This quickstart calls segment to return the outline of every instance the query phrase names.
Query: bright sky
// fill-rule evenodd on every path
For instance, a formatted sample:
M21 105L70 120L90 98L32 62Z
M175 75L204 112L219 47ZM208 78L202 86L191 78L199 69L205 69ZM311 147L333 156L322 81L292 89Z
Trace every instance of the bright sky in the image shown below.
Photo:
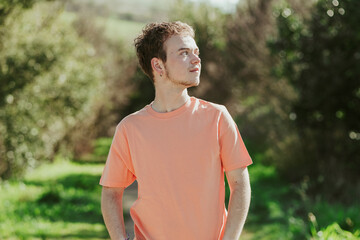
M239 0L191 0L189 1L198 2L204 2L209 3L226 11L230 11L230 12L235 10L235 7Z
M237 0L208 0L208 2L212 2L211 3L216 5L217 4L221 5L222 4L226 4L224 5L229 4L234 5L239 1Z

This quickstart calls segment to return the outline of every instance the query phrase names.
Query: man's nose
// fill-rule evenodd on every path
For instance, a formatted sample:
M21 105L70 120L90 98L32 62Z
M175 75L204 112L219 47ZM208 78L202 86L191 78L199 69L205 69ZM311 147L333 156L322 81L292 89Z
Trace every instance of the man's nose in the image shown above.
M192 64L196 64L201 62L201 60L199 56L195 54L193 54L194 56L191 62Z

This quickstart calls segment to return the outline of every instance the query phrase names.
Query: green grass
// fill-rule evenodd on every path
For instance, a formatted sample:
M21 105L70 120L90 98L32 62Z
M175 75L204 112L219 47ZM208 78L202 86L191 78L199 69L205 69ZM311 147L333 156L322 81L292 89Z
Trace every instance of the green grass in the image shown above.
M252 234L250 239L260 239L264 240L271 239L307 239L307 223L297 214L302 212L301 200L297 195L295 189L290 185L280 179L274 167L270 167L255 163L255 164L249 167L249 172L251 180L252 190L252 199L248 217L245 229Z
M1 182L0 187L0 239L102 239L109 238L103 222L100 207L100 194L101 188L98 184L101 173L103 168L103 164L80 164L68 161L59 160L53 164L47 164L36 170L30 173L20 182Z

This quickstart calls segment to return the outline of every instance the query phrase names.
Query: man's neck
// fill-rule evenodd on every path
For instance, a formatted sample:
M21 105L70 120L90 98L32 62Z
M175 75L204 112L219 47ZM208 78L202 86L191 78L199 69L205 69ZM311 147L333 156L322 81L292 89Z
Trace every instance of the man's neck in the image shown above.
M188 94L187 88L165 88L155 87L156 91L155 92L155 98L153 104L150 106L157 112L164 113L173 111L177 109L186 103L189 98L190 98Z

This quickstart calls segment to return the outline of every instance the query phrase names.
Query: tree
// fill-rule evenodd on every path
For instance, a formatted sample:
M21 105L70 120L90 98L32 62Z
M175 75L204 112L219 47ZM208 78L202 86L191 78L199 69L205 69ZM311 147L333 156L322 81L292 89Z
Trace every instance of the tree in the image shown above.
M0 0L0 26L3 25L3 24L5 20L11 13L14 9L18 7L27 8L31 8L36 0Z
M358 176L360 161L360 65L360 34L360 24L360 2L356 0L333 1L327 0L319 0L315 5L309 18L303 20L289 7L283 8L277 18L278 32L278 38L271 45L274 54L278 56L280 62L274 72L285 77L298 93L298 99L294 102L292 107L293 115L299 136L299 150L305 158L297 163L292 163L294 168L290 170L292 177L299 178L305 175L317 181L316 185L331 196L352 190L347 183L360 184ZM283 171L287 167L285 163Z
M57 151L61 148L62 140L69 130L79 121L85 121L97 96L97 91L103 89L99 81L102 77L102 72L99 60L94 58L95 51L93 47L80 39L68 20L62 16L63 7L61 3L40 3L27 10L15 9L8 16L3 25L2 46L0 53L0 79L1 85L0 124L0 177L5 179L20 174L28 167L32 167L44 159L52 159Z
M14 11L17 12L21 12L21 9L28 9L32 7L35 2L40 0L10 0L12 1L4 0L0 0L0 52L4 47L3 43L4 43L7 31L6 30L6 24L7 26L6 20L10 20L8 18ZM26 84L26 83L25 79L19 77L19 81L14 82L10 85L5 85L6 81L0 81L0 107L4 105L5 101L5 96L6 96L16 89L23 88ZM13 64L15 63L11 63L9 64Z

